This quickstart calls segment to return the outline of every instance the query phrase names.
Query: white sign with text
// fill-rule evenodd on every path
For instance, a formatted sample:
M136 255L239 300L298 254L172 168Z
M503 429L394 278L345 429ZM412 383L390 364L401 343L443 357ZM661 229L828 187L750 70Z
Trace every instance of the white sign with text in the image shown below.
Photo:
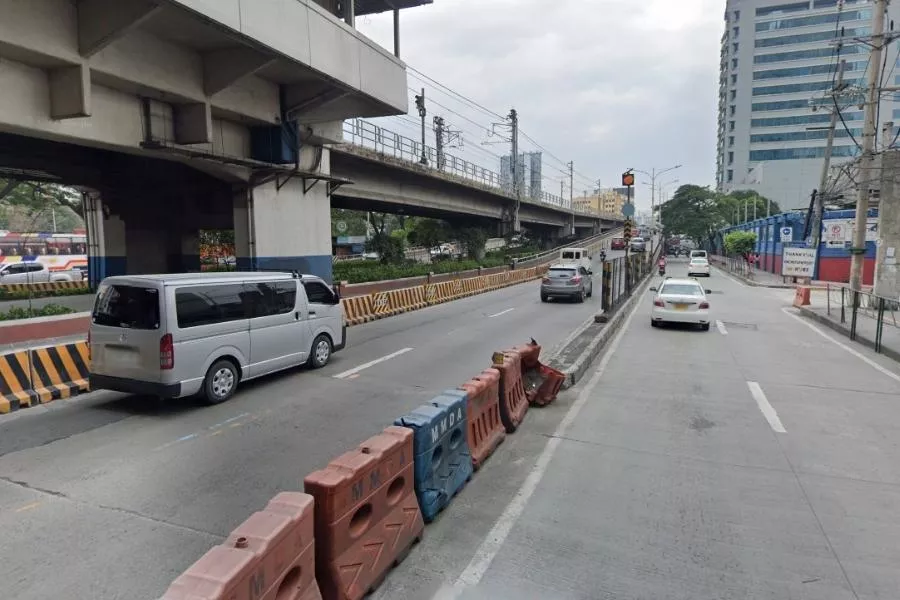
M782 275L788 277L802 277L813 278L814 270L816 259L816 250L812 248L783 248Z

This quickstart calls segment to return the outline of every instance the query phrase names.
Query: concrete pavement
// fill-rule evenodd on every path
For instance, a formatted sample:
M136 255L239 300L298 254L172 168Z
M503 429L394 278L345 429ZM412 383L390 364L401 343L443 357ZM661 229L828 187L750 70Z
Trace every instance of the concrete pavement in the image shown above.
M326 368L315 372L299 370L247 384L230 402L209 408L190 401L160 402L154 399L100 392L17 412L0 419L0 535L9 551L0 565L3 596L20 600L44 600L64 589L70 597L96 600L157 598L176 576L279 491L302 489L302 478L449 386L454 388L489 365L492 351L535 338L549 350L600 309L598 269L595 296L586 303L540 303L537 281L350 328L350 346ZM523 444L507 442L501 461L509 464L512 482L528 465L516 456L527 456L534 440L522 435Z
M709 332L649 328L650 293L592 375L547 410L530 412L526 427L486 466L428 531L426 543L391 575L376 595L377 599L426 598L681 600L714 599L897 599L900 588L900 530L896 516L900 510L900 413L897 409L900 380L896 364L855 345L853 354L839 337L793 315L786 291L747 287L718 273L702 284L714 291L710 298L718 325ZM670 263L673 276L683 268Z

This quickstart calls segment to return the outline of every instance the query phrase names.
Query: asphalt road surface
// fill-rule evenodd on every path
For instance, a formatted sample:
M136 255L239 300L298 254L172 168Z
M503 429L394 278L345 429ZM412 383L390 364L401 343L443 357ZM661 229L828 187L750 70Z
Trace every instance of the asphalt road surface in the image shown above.
M100 392L0 416L0 536L5 553L0 565L1 597L19 600L47 600L64 592L68 598L98 600L158 598L173 579L279 491L302 490L302 477L358 444L446 388L454 388L490 365L491 352L536 338L549 351L600 310L600 277L597 269L594 297L583 304L556 302L541 304L536 281L348 329L351 343L327 368L313 372L301 369L248 383L227 403L209 408L192 401L161 402L152 398Z
M428 531L425 543L394 571L375 596L380 599L420 598L682 600L716 599L895 600L900 597L900 422L898 365L793 315L790 305L792 291L749 288L715 270L707 282L717 325L707 332L678 328L652 329L649 323L652 294L647 292L621 335L582 382L548 409L530 412L525 426L491 459ZM684 274L684 265L671 262L670 275Z

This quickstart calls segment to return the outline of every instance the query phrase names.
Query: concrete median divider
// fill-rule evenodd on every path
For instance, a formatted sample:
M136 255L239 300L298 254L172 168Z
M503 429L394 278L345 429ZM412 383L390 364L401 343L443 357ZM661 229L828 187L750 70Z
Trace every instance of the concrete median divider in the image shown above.
M393 424L411 429L414 433L414 486L425 523L430 523L450 502L472 477L473 471L472 459L467 440L466 413L466 397L450 395L440 396L398 419Z
M378 586L392 567L400 562L424 533L424 523L414 488L413 431L407 428L392 426L361 444L358 448L331 461L325 469L311 473L304 480L305 491L315 497L316 575L325 600L359 600Z
M31 350L32 386L40 403L46 403L54 400L67 398L89 390L88 381L90 362L88 345L85 341L77 343L53 346Z
M86 342L58 345L13 352L0 355L0 414L8 413L15 410L74 396L89 391L88 380L90 363L88 346Z
M298 492L282 492L275 496L263 510L252 515L232 532L224 543L211 549L172 583L161 600L321 600L322 596L315 578L314 501L310 495Z
M4 284L0 285L0 293L5 292L50 292L60 290L84 290L86 294L89 290L89 286L87 281L56 281L52 282L41 282L13 284Z
M5 414L23 408L31 406L36 400L37 396L32 388L31 369L29 351L10 352L12 353L0 354L0 414Z
M502 352L495 352L492 358L494 368L500 372L499 400L500 410L500 417L507 433L514 433L523 420L529 405L525 392L524 383L522 377L522 359L518 351L510 349Z
M450 390L443 393L448 396L456 396L466 401L467 439L474 469L478 470L506 437L506 431L500 417L500 399L499 394L500 374L498 370L490 368L460 386L460 390Z

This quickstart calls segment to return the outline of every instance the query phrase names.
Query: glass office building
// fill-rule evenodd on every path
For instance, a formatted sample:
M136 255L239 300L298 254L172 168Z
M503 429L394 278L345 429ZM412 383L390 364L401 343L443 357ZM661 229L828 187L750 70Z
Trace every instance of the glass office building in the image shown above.
M721 40L717 148L717 187L722 191L753 189L778 202L784 209L808 207L811 191L818 187L831 113L820 104L832 101L824 95L833 88L838 60L845 60L844 82L852 86L865 87L869 48L859 40L871 35L873 2L869 0L726 0L725 30ZM858 155L863 125L863 112L856 104L844 107L835 138L832 163L839 164ZM900 76L896 43L888 48L883 83L890 86ZM900 113L900 98L887 95L880 110L878 130ZM900 14L900 2L892 2L888 11L886 27Z

